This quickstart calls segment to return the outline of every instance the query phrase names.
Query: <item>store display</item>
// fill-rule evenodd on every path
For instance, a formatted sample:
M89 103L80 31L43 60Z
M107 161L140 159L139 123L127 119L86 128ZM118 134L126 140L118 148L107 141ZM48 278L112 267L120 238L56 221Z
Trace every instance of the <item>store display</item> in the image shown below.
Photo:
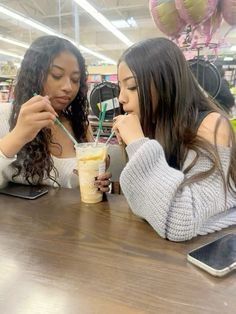
M119 90L118 85L110 82L105 81L101 83L96 85L93 89L90 94L90 105L93 112L95 116L99 117L100 109L100 104L106 100L108 104L106 113L105 118L105 120L112 120L115 115L119 114L120 109L119 108L119 103L117 98L118 96Z
M221 77L219 72L214 64L206 60L205 60L197 58L196 59L188 60L189 65L198 82L204 90L210 94L213 98L216 97L220 89L221 81Z

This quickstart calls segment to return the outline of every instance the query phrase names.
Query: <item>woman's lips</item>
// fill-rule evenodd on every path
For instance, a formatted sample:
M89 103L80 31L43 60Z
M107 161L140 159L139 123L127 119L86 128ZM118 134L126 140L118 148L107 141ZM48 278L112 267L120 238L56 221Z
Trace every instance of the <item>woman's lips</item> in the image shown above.
M70 102L70 98L68 97L55 97L54 99L57 103L64 104L68 104Z

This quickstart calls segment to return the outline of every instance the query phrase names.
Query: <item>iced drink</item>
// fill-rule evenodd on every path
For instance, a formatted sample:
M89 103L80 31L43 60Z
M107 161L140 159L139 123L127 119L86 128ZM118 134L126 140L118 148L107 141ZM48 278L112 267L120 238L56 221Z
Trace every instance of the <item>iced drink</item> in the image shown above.
M102 192L98 190L94 184L96 175L97 176L100 174L105 172L105 162L107 155L107 146L103 143L97 143L97 145L93 142L89 143L81 143L76 146L76 153L78 166L79 180L81 200L86 203L96 203L102 201Z

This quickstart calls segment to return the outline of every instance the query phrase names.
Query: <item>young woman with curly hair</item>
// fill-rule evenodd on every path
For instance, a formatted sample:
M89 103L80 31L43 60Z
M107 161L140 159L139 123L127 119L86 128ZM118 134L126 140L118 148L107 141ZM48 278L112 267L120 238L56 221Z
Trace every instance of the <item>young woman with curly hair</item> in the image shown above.
M14 100L12 106L5 106L0 108L0 186L5 185L7 181L32 184L59 185L63 187L74 187L79 183L75 173L76 163L74 144L60 127L54 123L56 116L75 138L79 142L86 142L92 140L91 130L88 119L88 106L85 62L79 50L67 40L54 36L42 36L34 41L26 52L18 75L14 93ZM98 177L96 183L103 192L108 191L110 174L106 173Z
M213 102L199 86L190 69L179 47L170 40L163 38L153 38L138 43L131 47L121 56L118 66L118 77L120 89L119 100L126 115L121 115L116 118L113 126L118 138L124 141L129 160L120 177L121 188L133 212L148 221L160 236L175 241L181 241L190 239L195 236L216 231L236 223L236 151L235 136L229 121L225 115Z

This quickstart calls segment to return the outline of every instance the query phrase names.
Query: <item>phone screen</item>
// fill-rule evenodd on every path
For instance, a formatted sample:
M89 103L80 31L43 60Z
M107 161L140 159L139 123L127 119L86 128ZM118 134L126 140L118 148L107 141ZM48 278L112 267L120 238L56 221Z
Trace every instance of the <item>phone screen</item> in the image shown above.
M0 193L3 194L18 197L28 199L35 199L47 193L48 191L49 190L45 187L39 186L34 186L21 184L10 182L9 182L7 186L5 188L1 189L0 188Z
M226 268L230 266L236 262L236 234L229 234L222 237L191 252L188 255L202 263L207 265L212 268L217 270L221 270Z

